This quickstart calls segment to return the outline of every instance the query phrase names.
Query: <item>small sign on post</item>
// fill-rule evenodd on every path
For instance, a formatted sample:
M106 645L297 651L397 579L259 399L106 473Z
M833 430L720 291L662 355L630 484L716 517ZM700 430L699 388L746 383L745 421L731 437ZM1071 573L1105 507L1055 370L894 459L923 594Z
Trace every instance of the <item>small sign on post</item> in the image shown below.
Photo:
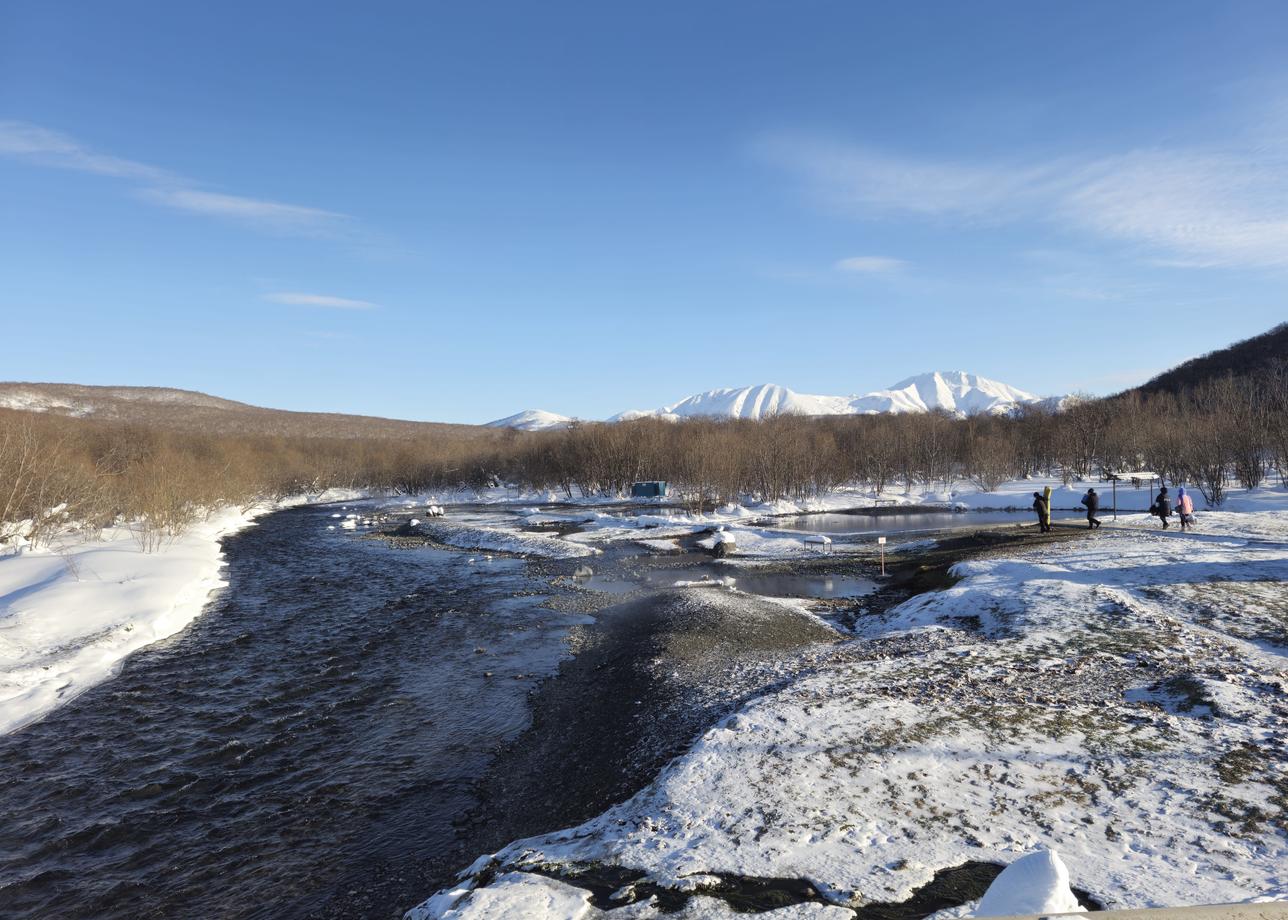
M1161 477L1156 473L1148 471L1139 471L1137 472L1111 472L1107 474L1112 483L1113 520L1116 520L1118 511L1117 504L1117 483L1121 480L1130 480L1133 489L1139 489L1143 483L1148 485L1150 506L1153 506L1154 498L1153 489L1156 481L1161 483Z
M882 536L877 538L880 551L880 573L883 578L886 574L884 560L884 550L886 542L886 537Z

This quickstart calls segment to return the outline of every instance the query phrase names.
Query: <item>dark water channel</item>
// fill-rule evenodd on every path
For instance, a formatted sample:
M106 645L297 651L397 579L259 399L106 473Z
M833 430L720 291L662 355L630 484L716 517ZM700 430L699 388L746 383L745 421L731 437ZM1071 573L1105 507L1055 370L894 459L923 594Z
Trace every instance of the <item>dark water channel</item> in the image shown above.
M544 609L521 560L499 559L468 565L460 554L427 549L400 549L326 529L332 507L280 511L225 542L231 586L184 633L129 657L121 673L34 725L0 739L0 917L309 917L373 861L442 858L454 840L452 819L474 804L472 786L501 742L518 734L530 721L525 695L564 657L566 632L585 617ZM383 917L433 892L415 889L375 913Z

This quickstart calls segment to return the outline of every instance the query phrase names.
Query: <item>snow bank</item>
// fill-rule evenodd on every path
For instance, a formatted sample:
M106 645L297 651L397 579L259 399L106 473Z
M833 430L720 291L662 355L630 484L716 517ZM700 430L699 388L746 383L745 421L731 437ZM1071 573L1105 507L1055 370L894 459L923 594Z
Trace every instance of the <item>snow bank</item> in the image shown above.
M128 654L178 633L201 613L211 593L227 584L219 573L225 562L219 540L251 524L256 517L279 508L366 498L367 493L351 489L332 489L321 493L297 495L244 510L223 509L153 552L144 552L129 526L109 528L97 540L69 539L58 541L51 547L21 547L19 552L0 555L0 735L13 731L40 719L94 685L116 674Z
M488 550L557 559L578 558L600 554L601 550L555 536L522 532L506 528L443 522L434 519L421 524L422 531L440 543L465 549Z
M144 553L129 528L108 529L100 542L76 542L0 558L0 733L11 732L36 720L117 672L123 659L136 650L177 633L199 615L211 592L226 584L219 574L224 562L218 539L247 525L255 515L230 509L212 517L154 553Z

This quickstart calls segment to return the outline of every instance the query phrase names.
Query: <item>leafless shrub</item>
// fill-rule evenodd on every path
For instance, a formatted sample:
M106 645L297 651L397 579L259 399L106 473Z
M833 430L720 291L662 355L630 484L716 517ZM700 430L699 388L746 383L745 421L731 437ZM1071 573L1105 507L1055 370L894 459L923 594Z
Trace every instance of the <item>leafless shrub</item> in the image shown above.
M61 417L0 409L0 543L21 533L43 542L76 525L96 529L114 521L135 522L140 545L154 551L216 507L241 506L342 485L406 493L504 482L565 494L625 494L640 479L667 479L697 507L744 498L802 500L843 483L865 486L878 494L900 481L909 492L917 486L948 489L963 476L987 491L1016 476L1061 475L1067 480L1143 466L1158 471L1170 482L1193 481L1212 505L1220 504L1231 476L1250 487L1261 482L1270 466L1288 479L1288 365L1257 381L1221 378L1179 393L1072 401L1063 412L1030 405L1011 415L955 418L942 413L811 418L783 415L762 420L694 419L676 423L650 418L617 424L585 423L564 430L533 433L358 419L347 428L330 419L311 435L296 414L232 411L236 419L202 431L168 409L121 420Z

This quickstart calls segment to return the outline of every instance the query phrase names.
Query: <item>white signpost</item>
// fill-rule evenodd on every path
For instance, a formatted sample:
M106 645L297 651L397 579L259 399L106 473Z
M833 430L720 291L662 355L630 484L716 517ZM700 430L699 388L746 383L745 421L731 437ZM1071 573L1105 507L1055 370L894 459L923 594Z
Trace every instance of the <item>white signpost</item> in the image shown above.
M884 561L884 552L886 541L886 537L882 536L877 538L880 551L880 573L883 578L886 575Z

